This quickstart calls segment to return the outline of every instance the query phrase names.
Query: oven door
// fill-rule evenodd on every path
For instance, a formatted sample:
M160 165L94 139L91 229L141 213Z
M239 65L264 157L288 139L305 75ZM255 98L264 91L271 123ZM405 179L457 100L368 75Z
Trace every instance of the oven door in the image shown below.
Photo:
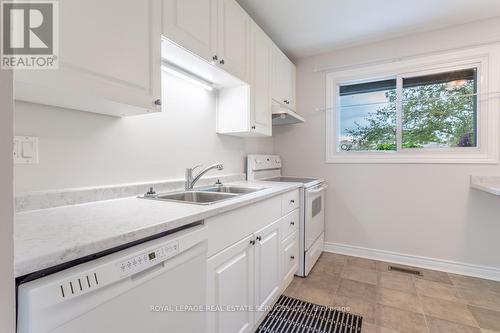
M323 183L313 187L305 189L305 214L304 218L305 240L305 251L309 250L313 244L324 231L324 202L325 192L327 185Z

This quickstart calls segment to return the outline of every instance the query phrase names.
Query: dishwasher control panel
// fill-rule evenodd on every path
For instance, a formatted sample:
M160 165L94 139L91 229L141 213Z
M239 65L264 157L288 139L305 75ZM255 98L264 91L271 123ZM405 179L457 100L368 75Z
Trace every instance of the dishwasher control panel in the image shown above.
M117 266L120 272L121 277L127 276L135 274L164 261L171 257L176 255L179 251L179 241L172 241L158 248L143 252L139 254L117 263Z

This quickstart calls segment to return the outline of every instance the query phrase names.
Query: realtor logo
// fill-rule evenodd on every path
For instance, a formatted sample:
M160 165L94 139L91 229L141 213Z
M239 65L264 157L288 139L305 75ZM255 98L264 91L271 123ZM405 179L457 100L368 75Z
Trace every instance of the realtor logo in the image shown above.
M1 67L5 69L58 69L58 1L1 1L2 33L2 40Z

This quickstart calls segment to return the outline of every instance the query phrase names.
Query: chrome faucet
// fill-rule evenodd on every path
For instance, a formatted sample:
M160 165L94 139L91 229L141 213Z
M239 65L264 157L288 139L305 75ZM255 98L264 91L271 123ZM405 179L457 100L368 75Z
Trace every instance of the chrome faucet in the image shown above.
M192 190L195 184L204 174L213 169L222 170L224 168L222 163L217 163L207 167L201 171L195 176L193 176L193 171L197 168L202 166L198 165L192 168L187 168L186 171L185 190L187 191Z

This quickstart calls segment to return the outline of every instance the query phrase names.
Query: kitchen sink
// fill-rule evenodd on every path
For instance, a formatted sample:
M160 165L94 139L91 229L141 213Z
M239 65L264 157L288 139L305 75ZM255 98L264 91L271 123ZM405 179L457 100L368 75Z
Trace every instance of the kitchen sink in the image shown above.
M214 187L200 188L199 191L200 191L212 193L223 193L240 194L244 194L251 193L265 189L263 188L252 188L248 187L232 186L212 186Z
M184 192L180 192L164 194L159 195L151 198L152 199L168 201L173 201L190 203L201 204L209 204L221 201L227 199L232 198L237 196L237 194L225 193L210 192L202 191L186 191Z
M156 194L140 196L139 198L164 201L178 202L194 204L205 205L216 203L246 194L256 192L265 188L254 188L235 186L213 186L189 191L174 192L163 194Z

